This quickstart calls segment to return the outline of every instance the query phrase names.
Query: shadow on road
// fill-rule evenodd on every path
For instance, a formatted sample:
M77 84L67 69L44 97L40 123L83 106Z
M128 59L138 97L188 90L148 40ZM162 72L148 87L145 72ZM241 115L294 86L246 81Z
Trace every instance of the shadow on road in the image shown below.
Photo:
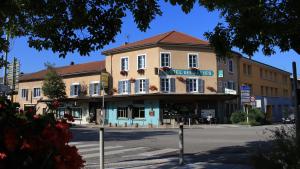
M140 140L145 139L145 138L153 136L169 135L173 135L179 133L176 131L169 130L165 131L157 130L158 131L152 130L148 131L136 130L128 130L128 132L121 131L107 130L106 130L104 134L105 141L121 141ZM99 139L99 133L94 130L75 129L71 129L72 133L73 133L73 137L72 141L78 142L81 141L98 141Z

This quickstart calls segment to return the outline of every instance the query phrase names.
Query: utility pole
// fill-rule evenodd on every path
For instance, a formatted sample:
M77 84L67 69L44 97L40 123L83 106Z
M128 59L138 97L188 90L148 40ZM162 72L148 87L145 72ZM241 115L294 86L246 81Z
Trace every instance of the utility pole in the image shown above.
M296 127L296 143L299 147L300 145L300 118L298 100L299 99L297 93L298 88L297 83L297 73L296 62L294 62L292 63L293 69L293 83L294 89L293 87L294 100L293 98L294 102L295 109Z
M9 46L7 51L5 51L4 56L5 57L4 60L4 71L3 84L6 85L7 85L7 64L8 54ZM6 33L6 41L9 42L10 36L10 31L9 29Z

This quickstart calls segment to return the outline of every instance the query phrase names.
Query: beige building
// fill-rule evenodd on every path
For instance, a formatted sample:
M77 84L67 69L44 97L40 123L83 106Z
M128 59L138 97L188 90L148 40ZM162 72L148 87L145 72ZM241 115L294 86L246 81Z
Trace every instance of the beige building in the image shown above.
M111 88L115 92L108 103L108 122L118 125L150 125L172 124L179 121L197 123L206 122L208 116L212 116L212 120L216 122L224 122L224 113L223 108L225 100L230 100L238 96L222 92L218 92L217 65L217 60L216 55L207 42L176 31L172 31L139 41L131 43L109 50L103 52L106 57L106 70L112 75Z
M99 62L94 62L82 64L78 64L62 67L55 68L59 75L62 76L64 82L66 86L67 99L63 100L56 114L57 117L63 117L65 113L71 113L75 119L75 123L87 123L95 120L96 115L96 111L102 107L100 95L101 95L100 88L100 76L102 71L105 70L105 64L104 60ZM40 114L46 113L48 110L46 103L49 99L43 95L42 88L44 78L48 70L43 70L41 71L24 75L20 78L18 95L16 99L20 104L20 108L23 109L32 108L36 109L37 113Z

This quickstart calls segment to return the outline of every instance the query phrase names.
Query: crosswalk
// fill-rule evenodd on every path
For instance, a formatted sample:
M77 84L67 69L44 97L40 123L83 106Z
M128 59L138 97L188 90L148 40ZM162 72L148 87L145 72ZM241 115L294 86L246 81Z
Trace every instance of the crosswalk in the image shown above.
M169 163L173 161L179 159L171 156L177 154L178 150L173 148L154 149L149 147L143 146L132 147L128 147L120 145L110 145L104 147L105 165L106 168L114 169L127 168L140 168L144 167L148 168L147 166L155 164ZM68 144L77 147L80 154L86 162L85 167L87 169L95 169L99 168L99 155L100 157L99 148L99 144L96 142L72 142Z

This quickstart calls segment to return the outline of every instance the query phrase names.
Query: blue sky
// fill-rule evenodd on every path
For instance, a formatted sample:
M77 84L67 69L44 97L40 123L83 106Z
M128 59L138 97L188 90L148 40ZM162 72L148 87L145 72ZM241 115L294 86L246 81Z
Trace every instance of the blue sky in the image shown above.
M90 53L90 56L81 56L77 53L72 54L68 54L66 58L59 58L58 55L49 51L43 51L39 52L33 48L29 48L25 38L14 39L11 48L9 55L9 61L15 56L21 61L21 71L25 73L33 72L44 69L44 63L49 62L53 63L57 66L69 65L72 60L76 63L74 64L103 60L104 56L101 55L101 51L122 45L127 40L126 36L129 35L129 42L132 42L173 30L179 31L196 37L201 39L205 39L203 35L205 31L212 31L215 26L220 20L219 16L217 12L209 13L204 8L197 6L188 14L184 14L178 6L174 6L161 2L161 8L163 12L163 15L158 17L150 24L150 28L146 32L142 32L137 28L131 15L129 15L123 19L122 31L116 38L116 42L108 45L102 50ZM293 60L300 64L300 56L293 51L282 53L277 52L274 56L265 56L260 52L256 53L253 58L254 59L261 62L266 63L287 71L292 72L291 64ZM300 74L300 65L298 69L298 74Z

